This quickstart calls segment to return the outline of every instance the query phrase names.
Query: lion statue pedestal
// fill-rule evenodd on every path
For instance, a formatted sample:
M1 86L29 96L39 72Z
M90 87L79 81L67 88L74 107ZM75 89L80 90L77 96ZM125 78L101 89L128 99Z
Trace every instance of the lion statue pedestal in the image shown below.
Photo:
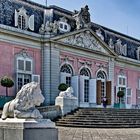
M55 101L55 105L59 105L61 109L62 113L62 117L63 116L68 113L74 110L78 107L78 101L77 97L73 96L72 92L73 94L73 88L72 87L68 87L66 91L62 91L60 92L58 97L56 97Z
M48 119L43 119L43 117L39 111L36 107L36 106L40 106L40 104L44 102L44 98L41 92L39 84L35 82L31 82L23 86L19 92L17 94L14 100L11 101L6 103L4 106L1 119L0 120L0 140L41 140L46 140L46 138L51 140L58 140L58 131L56 127L55 129L55 123Z

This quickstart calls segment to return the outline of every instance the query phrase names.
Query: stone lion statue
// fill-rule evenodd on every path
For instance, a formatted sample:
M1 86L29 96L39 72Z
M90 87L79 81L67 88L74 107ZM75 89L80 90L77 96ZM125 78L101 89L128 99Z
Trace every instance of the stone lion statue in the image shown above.
M4 106L2 114L2 117L1 117L3 120L9 117L20 118L43 118L43 117L40 113L38 109L35 108L35 106L40 106L40 104L44 102L44 98L41 92L39 84L35 82L31 82L23 86L19 92L17 94L14 100L11 101L6 103Z
M59 93L59 97L70 98L75 98L72 93L74 92L72 87L68 87L65 91L62 91Z

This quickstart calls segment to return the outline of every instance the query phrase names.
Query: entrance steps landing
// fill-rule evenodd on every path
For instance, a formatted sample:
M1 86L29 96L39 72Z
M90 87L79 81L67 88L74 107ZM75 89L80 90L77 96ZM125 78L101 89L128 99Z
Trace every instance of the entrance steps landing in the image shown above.
M103 108L78 108L76 111L63 117L57 121L56 120L56 124L57 126L72 127L77 127L94 128L140 128L140 109L123 109Z

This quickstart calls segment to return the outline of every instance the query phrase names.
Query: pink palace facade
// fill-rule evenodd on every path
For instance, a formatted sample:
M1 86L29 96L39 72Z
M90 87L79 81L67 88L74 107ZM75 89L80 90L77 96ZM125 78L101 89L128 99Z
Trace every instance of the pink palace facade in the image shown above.
M74 95L78 98L79 106L84 107L102 107L102 97L106 96L108 100L108 107L114 107L116 103L118 103L117 93L120 89L124 91L125 95L121 101L124 108L132 108L135 106L140 104L140 41L136 39L91 22L88 6L83 7L78 11L72 12L56 6L52 6L46 7L30 1L22 0L3 0L0 4L0 65L0 76L8 75L12 77L15 83L14 87L9 90L9 96L14 96L24 84L33 81L39 82L44 96L45 96L45 100L44 104L47 105L54 104L56 96L59 94L58 87L59 83L65 83L69 86L72 86L74 90ZM5 88L0 85L0 95L5 95Z

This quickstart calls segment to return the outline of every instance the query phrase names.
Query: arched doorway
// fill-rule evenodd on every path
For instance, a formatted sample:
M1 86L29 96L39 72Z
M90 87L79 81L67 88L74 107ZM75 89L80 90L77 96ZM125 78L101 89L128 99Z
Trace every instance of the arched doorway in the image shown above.
M105 97L106 95L106 78L107 80L105 72L100 70L97 74L97 82L98 80L101 81L101 97Z
M89 68L85 67L82 67L79 72L79 92L80 106L83 107L89 107L90 98L92 97L90 97L91 93L90 90L91 92L90 85L91 73Z
M111 105L111 81L107 81L107 76L105 72L106 71L100 70L98 71L96 77L97 75L97 87L96 85L97 89L96 96L96 101L97 105L101 105L102 101L102 98L105 97L106 97L108 101L108 105Z
M82 80L80 80L82 84L81 87L82 87L81 90L83 87L83 95L84 93L83 100L85 102L89 102L89 80L91 76L89 69L84 67L84 69L83 67L80 71L80 79Z

